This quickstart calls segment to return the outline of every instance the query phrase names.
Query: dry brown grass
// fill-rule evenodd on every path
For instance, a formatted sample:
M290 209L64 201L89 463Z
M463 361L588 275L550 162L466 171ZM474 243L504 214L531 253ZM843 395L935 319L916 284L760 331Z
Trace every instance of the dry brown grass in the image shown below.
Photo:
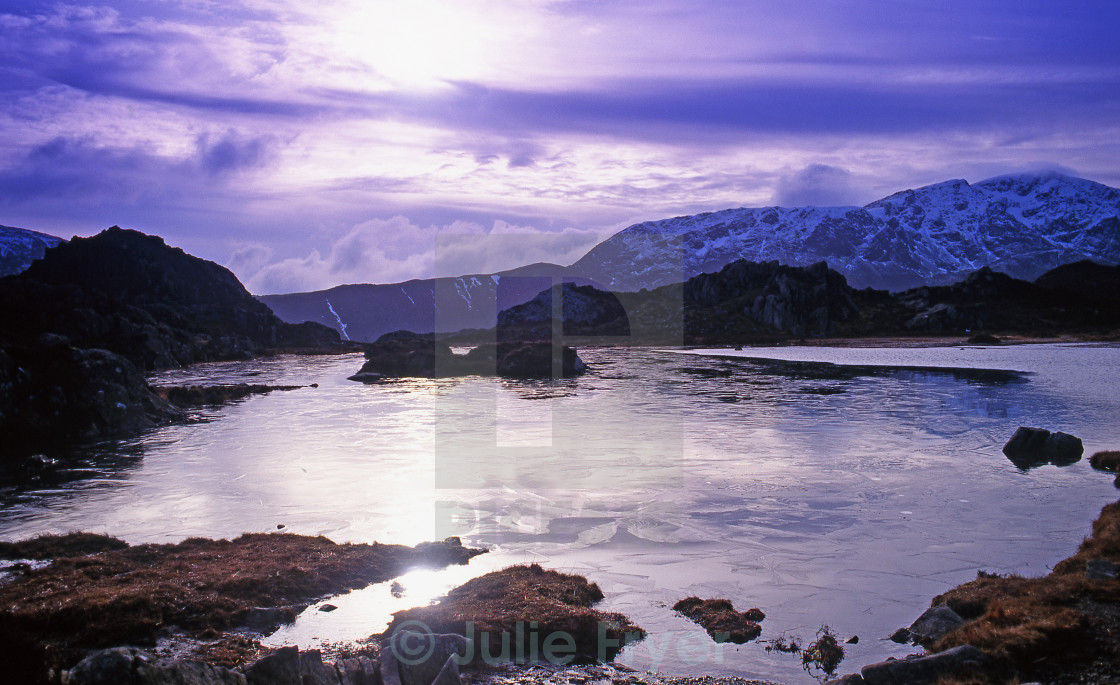
M565 574L533 564L528 566L514 566L475 578L449 592L447 596L436 604L397 612L391 624L383 635L388 636L401 627L416 629L422 626L435 633L457 633L475 639L475 657L490 655L544 655L547 640L552 636L571 636L577 658L612 660L617 648L627 641L640 638L645 633L621 614L601 612L590 607L604 597L599 587L582 576Z
M676 602L673 609L703 627L716 642L733 642L740 645L761 635L762 627L756 622L765 619L765 614L761 609L753 608L743 612L736 611L731 601L726 599L710 599L704 600L694 596Z
M1113 472L1120 472L1120 451L1102 451L1093 454L1090 460L1090 465L1095 469Z
M1089 580L1085 578L1086 562L1100 558L1120 563L1120 501L1106 506L1093 526L1093 534L1083 542L1075 555L1059 563L1051 574L1042 578L996 577L985 574L934 599L933 604L945 604L968 620L965 625L945 636L933 646L933 651L941 651L963 644L972 644L999 661L1009 679L1016 673L1029 679L1045 673L1060 679L1063 675L1110 662L1120 665L1120 597L1120 580Z
M84 556L59 556L50 566L29 572L25 577L0 586L0 645L13 646L26 673L39 678L45 667L68 667L87 649L128 644L150 644L158 632L173 627L192 634L238 626L252 608L305 604L324 595L335 594L392 578L413 567L463 563L482 551L464 548L455 541L409 548L397 545L337 544L326 538L281 534L246 534L234 540L189 539L177 544L131 546ZM18 543L32 549L58 547L58 539ZM83 549L88 541L77 537L71 552Z
M36 538L15 542L0 542L0 559L21 559L42 560L53 559L64 556L80 556L129 547L126 542L104 535L78 532L59 535L44 535Z

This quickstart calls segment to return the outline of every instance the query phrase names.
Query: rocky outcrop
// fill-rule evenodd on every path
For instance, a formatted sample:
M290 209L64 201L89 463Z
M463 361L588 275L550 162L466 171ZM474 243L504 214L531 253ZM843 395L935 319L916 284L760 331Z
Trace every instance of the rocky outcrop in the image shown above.
M724 599L711 599L703 600L694 596L679 601L673 606L673 610L685 616L705 629L716 643L729 642L742 644L758 637L761 633L762 629L758 622L765 618L765 614L761 609L753 608L743 612L736 611L731 601Z
M6 435L0 453L8 462L21 455L69 440L94 440L122 436L180 417L179 411L155 395L144 383L142 372L212 360L244 359L273 350L337 347L339 335L326 327L308 323L295 325L284 323L250 295L227 269L166 245L161 238L114 227L90 238L78 238L51 248L24 273L0 279L0 383L0 433Z
M0 433L5 434L0 454L11 465L17 464L21 455L75 441L94 441L127 435L163 423L182 418L182 412L151 390L140 370L132 362L118 354L101 349L84 349L73 346L66 337L45 333L32 345L0 348Z
M1077 437L1061 432L1051 432L1045 429L1020 426L1004 446L1002 451L1011 461L1022 468L1027 468L1048 463L1059 465L1066 465L1079 461L1083 453L1082 441Z
M836 323L852 319L858 315L858 309L844 277L822 262L806 267L784 266L775 261L759 263L740 260L727 265L719 273L699 275L689 280L684 286L684 304L694 315L688 319L688 331L695 336L718 332L710 330L718 310L734 308L752 322L769 329L798 337L821 337L836 333Z
M499 313L497 321L497 336L499 340L551 340L554 333L554 313L560 313L557 329L565 336L628 336L630 332L629 319L625 308L616 294L587 285L568 283L543 290L528 302L505 310ZM554 309L554 296L561 298L559 310Z
M166 245L160 237L114 227L89 238L77 238L53 248L23 273L0 280L0 319L5 325L3 340L9 343L28 343L45 332L66 335L76 347L106 349L125 357L144 370L176 367L203 361L246 358L273 349L337 345L338 333L317 324L286 324L247 292L228 269Z
M554 347L550 342L533 342L511 341L479 345L465 354L455 354L447 344L436 340L430 335L420 335L402 331L387 334L365 348L366 362L350 380L368 383L395 377L450 377L472 375L495 375L518 378L548 378L571 377L584 373L588 368L572 347Z

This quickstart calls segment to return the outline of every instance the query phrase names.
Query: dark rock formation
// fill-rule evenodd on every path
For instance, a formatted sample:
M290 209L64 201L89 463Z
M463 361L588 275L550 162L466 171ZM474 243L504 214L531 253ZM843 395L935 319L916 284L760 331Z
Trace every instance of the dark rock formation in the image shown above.
M806 267L791 267L772 262L758 263L739 260L729 264L716 274L702 274L691 279L684 285L684 300L687 311L686 326L691 336L707 336L724 332L720 328L727 315L740 316L764 328L798 337L822 337L836 333L836 324L857 317L858 309L844 277L822 262Z
M5 436L0 452L11 464L20 455L74 441L95 441L126 435L182 417L182 412L153 392L139 369L125 357L102 349L82 349L74 346L63 336L48 334L39 337L35 345L0 347L0 432Z
M176 367L202 361L246 358L274 349L337 345L340 337L332 330L313 324L286 324L249 294L230 271L214 263L188 255L180 249L167 246L161 238L114 227L90 238L77 238L51 249L24 273L0 280L0 320L5 322L4 342L30 342L43 333L65 334L76 347L106 349L126 357L143 370Z
M498 340L551 340L554 333L554 296L559 295L560 301L558 329L564 336L630 336L630 325L626 309L620 301L618 295L586 285L567 282L562 285L543 290L528 302L505 310L499 313L497 321Z
M170 660L162 662L147 652L132 647L121 647L94 652L70 669L66 682L70 685L247 685L246 677L239 672L193 660ZM286 682L269 680L269 684ZM261 682L249 679L248 683ZM300 680L295 680L296 685L301 685Z
M458 666L460 662L465 663L474 656L473 641L459 634L434 634L401 629L392 633L390 637L381 643L381 673L383 682L387 685L395 681L401 685L452 685L460 682Z
M91 238L77 238L47 250L44 257L21 274L0 279L0 397L0 432L6 436L0 455L9 458L71 440L95 440L126 435L151 426L180 418L180 412L152 392L145 383L142 372L212 360L241 359L273 350L332 347L340 343L336 332L316 324L286 324L250 295L227 269L169 247L158 237L113 227Z
M932 685L944 679L974 677L981 677L991 665L991 660L980 650L969 645L962 645L940 653L898 660L893 659L865 666L860 670L864 680L869 685Z
M299 389L305 386L250 384L241 383L233 385L193 386L177 386L157 387L153 389L158 395L177 407L184 408L203 405L219 405L227 403L255 394L267 394L273 391L286 391Z
M1065 465L1073 463L1081 459L1083 452L1083 446L1080 438L1061 432L1051 432L1045 429L1025 427L1020 426L1002 449L1004 454L1014 463L1022 469L1047 463Z
M758 622L765 618L765 613L761 609L753 608L743 612L736 611L731 601L726 599L709 599L705 600L692 596L674 603L673 610L685 616L705 629L716 643L729 642L741 644L756 638L761 634L762 629Z
M366 362L350 380L371 382L390 377L449 377L471 375L496 375L520 378L549 378L577 376L588 369L574 349L569 347L554 348L550 342L530 342L512 341L480 345L464 355L455 354L447 344L433 339L431 335L419 335L402 331L387 334L365 348Z

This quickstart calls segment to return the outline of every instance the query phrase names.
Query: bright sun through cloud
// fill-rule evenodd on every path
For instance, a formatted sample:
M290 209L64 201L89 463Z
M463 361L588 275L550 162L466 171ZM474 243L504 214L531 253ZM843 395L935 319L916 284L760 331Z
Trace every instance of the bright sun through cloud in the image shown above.
M485 13L471 3L443 2L436 0L384 0L376 2L362 2L346 7L335 15L338 45L348 56L372 70L380 81L389 87L410 89L439 87L445 81L478 79L486 75L496 64L497 27L495 20L501 12Z

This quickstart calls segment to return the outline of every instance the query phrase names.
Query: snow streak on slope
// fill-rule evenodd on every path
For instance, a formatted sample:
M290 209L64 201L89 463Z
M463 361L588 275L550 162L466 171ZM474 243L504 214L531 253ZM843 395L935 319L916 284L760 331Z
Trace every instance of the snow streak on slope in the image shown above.
M1120 191L1091 181L1056 174L1002 176L972 185L959 179L898 193L861 207L742 208L643 223L630 227L598 245L572 267L575 272L625 290L654 287L715 270L736 259L805 265L824 260L847 277L853 285L900 289L926 283L950 282L985 265L1029 280L1060 264L1087 258L1106 264L1120 263Z

